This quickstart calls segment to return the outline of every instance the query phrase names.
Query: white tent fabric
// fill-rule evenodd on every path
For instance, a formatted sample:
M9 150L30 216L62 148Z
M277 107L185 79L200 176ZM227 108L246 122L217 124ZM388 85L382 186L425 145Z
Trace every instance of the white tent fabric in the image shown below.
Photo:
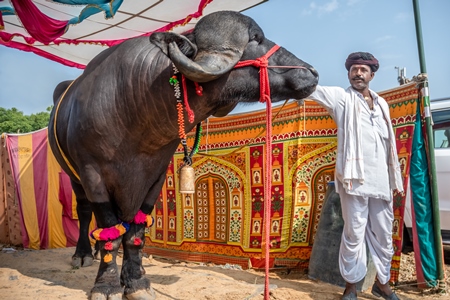
M79 23L70 25L66 32L54 42L47 44L36 41L32 43L26 41L24 37L31 37L16 14L7 14L4 8L10 4L10 8L14 8L14 0L8 0L0 4L4 25L3 31L0 25L0 31L12 35L11 40L5 40L0 37L0 44L10 47L32 52L64 64L82 68L94 57L100 52L107 48L111 41L121 40L143 35L147 35L157 30L172 30L179 33L192 29L201 17L210 13L221 10L227 10L242 11L265 1L265 0L151 0L124 0L112 18L107 18L104 12L98 13L91 16ZM86 6L61 4L50 0L31 0L38 10L45 15L56 20L69 20L80 16Z

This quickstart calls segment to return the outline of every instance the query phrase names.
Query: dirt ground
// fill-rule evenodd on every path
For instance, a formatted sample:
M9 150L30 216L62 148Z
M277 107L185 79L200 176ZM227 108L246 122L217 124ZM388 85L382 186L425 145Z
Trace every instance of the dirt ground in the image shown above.
M75 248L41 250L37 251L19 249L0 244L0 298L10 300L33 299L38 300L67 299L65 300L87 299L94 282L99 262L95 261L93 266L74 270L69 263ZM150 279L158 300L168 299L225 300L247 299L258 300L263 299L264 287L264 272L252 270L243 270L235 266L222 266L183 262L154 257L144 257L143 262L146 272L146 276ZM270 273L271 299L289 300L294 299L313 299L317 300L334 299L340 299L343 289L327 283L310 280L307 275L307 271L291 271L286 270ZM402 255L402 267L399 284L395 289L400 299L450 299L450 294L437 294L435 290L419 290L415 285L413 253ZM373 296L369 291L357 294L359 299L380 299ZM446 274L450 276L450 251L446 251Z

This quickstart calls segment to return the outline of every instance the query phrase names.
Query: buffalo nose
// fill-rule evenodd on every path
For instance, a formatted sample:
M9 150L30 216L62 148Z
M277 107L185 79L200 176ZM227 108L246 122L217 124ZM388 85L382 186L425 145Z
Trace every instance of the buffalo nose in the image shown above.
M319 74L313 67L311 67L309 68L309 69L313 75L317 76L318 78Z

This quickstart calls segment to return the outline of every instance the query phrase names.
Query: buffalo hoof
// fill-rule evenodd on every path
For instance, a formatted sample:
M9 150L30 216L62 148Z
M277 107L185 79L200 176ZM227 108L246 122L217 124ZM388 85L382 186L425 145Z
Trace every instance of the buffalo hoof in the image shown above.
M94 254L94 259L99 260L101 260L101 256L100 251L95 251Z
M122 300L122 294L120 293L110 295L106 295L102 293L95 292L90 295L90 300Z
M125 295L125 297L129 300L152 300L156 299L156 295L153 289L150 287L149 289L143 290L139 290L133 293Z
M92 265L94 260L94 258L90 256L86 256L85 258L84 256L82 263L82 267L87 267Z
M72 261L71 264L73 268L80 268L82 264L82 258L78 257L74 257L76 256L72 257Z
M92 265L94 260L93 256L92 255L88 255L83 257L74 256L72 257L72 261L71 263L73 268L87 267Z

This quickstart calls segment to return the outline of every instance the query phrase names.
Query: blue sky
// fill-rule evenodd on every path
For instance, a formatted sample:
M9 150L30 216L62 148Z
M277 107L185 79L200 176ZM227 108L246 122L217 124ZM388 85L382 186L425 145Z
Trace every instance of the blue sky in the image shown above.
M344 63L349 53L357 51L371 52L380 62L380 68L370 86L374 90L378 92L398 87L396 67L405 68L408 79L420 73L420 69L412 0L270 0L243 13L255 19L265 33L266 37L286 48L300 58L314 66L320 74L320 84L347 87L348 81ZM36 55L0 45L0 107L9 108L15 107L27 115L43 111L52 104L52 96L54 88L59 82L78 77L82 70L64 66ZM431 99L450 97L450 16L450 0L419 0L425 59L429 81ZM238 107L235 112L264 108L263 104L243 107Z

